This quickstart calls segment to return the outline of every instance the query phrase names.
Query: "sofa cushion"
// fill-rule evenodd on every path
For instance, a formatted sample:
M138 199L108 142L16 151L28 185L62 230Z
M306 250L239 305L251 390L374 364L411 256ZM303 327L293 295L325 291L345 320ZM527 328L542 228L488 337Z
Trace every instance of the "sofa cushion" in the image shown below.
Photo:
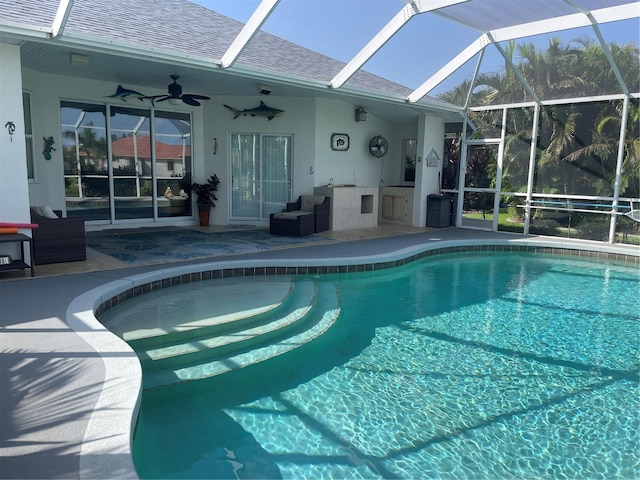
M308 195L301 195L301 205L300 209L307 212L314 212L314 205L318 204L322 204L326 198L324 196Z

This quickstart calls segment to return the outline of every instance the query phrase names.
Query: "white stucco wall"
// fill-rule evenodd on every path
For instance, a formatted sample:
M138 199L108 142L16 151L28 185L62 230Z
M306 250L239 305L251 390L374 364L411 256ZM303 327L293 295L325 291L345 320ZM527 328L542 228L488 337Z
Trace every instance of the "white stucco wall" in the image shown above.
M379 186L382 179L385 184L398 182L400 177L402 142L403 135L407 135L407 127L400 128L368 112L366 122L355 122L355 105L338 100L318 100L318 120L316 128L316 172L315 186L326 185L330 179L339 184L355 184L359 186ZM368 150L369 141L376 135L381 135L389 141L389 153L381 158L372 157ZM350 138L350 148L346 151L333 151L330 146L330 138L333 133L347 133ZM415 138L416 132L414 126L411 138Z
M418 135L418 159L416 167L416 177L414 197L413 226L426 226L426 220L427 196L431 194L439 193L438 175L442 168L444 137L444 123L441 118L428 115L421 115L419 120ZM427 166L427 157L433 149L439 158L439 162L438 166Z
M314 184L314 177L312 173L314 166L314 135L316 116L316 104L314 98L300 97L301 98L266 96L259 95L251 97L217 96L206 102L202 109L206 127L203 136L199 137L194 130L195 141L202 137L204 143L204 162L195 161L195 180L203 179L215 173L221 178L221 184L218 196L220 200L212 212L212 223L225 224L229 222L231 197L230 184L230 151L229 138L231 133L256 134L275 134L292 135L294 164L292 169L294 198L299 194L312 191ZM264 117L244 115L234 119L234 114L223 105L227 105L237 110L251 109L259 106L262 100L267 106L285 111L282 115L270 120ZM213 155L215 141L217 141L217 153Z
M28 185L26 161L25 132L22 98L22 85L19 47L0 43L0 222L30 223L28 195ZM16 127L13 136L9 134L9 121ZM23 233L30 235L30 230L24 230Z

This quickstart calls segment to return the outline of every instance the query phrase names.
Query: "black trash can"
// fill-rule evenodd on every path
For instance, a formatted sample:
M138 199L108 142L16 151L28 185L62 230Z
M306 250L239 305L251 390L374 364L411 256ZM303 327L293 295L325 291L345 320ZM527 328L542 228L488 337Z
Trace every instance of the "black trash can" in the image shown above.
M451 196L447 194L439 195L433 194L427 196L427 212L426 227L447 227L451 225Z

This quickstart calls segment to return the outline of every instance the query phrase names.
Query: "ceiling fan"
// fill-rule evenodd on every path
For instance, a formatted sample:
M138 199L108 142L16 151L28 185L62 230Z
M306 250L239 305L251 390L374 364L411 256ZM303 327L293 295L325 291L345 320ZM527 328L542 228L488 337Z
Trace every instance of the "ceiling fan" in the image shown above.
M178 75L170 75L174 82L168 85L168 95L161 95L150 97L153 102L169 101L172 105L176 105L182 102L189 105L195 106L199 106L202 104L197 100L207 100L211 97L195 94L183 94L181 85L177 83Z

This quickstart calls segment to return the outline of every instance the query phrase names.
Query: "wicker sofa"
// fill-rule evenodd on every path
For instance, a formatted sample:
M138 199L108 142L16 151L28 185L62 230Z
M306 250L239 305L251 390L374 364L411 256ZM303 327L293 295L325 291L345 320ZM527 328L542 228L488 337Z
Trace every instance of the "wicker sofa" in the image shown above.
M34 261L35 265L80 261L86 260L86 237L84 220L80 218L61 218L53 219L40 215L35 208L31 208L31 221L39 227L32 230ZM62 217L62 211L54 210L57 216Z
M270 214L270 234L275 235L298 236L303 236L328 230L330 226L330 197L307 195L301 195L296 202L287 203L286 208L283 212Z

